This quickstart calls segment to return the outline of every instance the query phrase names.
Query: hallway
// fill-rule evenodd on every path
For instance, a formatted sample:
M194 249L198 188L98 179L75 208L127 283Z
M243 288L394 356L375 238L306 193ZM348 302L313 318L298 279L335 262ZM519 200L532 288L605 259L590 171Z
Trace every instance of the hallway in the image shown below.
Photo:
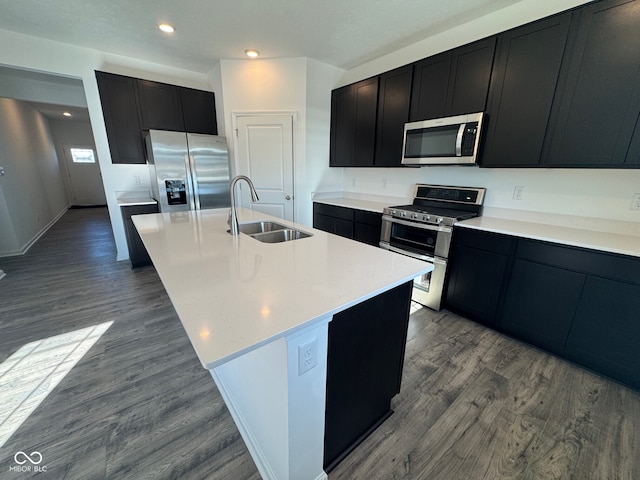
M209 374L199 363L154 269L150 267L132 270L128 262L116 262L115 246L106 208L70 209L23 257L0 258L0 268L8 274L0 283L0 363L26 343L108 321L115 322L0 450L0 479L14 464L14 454L19 451L41 453L50 478L86 479L193 478L259 478L248 452ZM15 478L28 478L28 473L15 473Z

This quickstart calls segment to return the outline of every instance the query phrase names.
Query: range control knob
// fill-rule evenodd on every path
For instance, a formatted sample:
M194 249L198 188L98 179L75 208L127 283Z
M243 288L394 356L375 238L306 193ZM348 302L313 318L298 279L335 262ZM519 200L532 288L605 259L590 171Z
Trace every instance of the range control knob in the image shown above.
M431 221L431 216L429 215L425 215L424 220L424 221L429 222Z
M400 217L406 217L406 213L405 211L401 211L400 213Z
M397 211L395 210L390 210L390 212L389 212L391 216L395 216L397 213Z
M418 219L418 214L416 213L414 213L410 216L414 219Z
M444 219L442 217L438 217L436 221L438 223L436 224L440 224L442 223Z

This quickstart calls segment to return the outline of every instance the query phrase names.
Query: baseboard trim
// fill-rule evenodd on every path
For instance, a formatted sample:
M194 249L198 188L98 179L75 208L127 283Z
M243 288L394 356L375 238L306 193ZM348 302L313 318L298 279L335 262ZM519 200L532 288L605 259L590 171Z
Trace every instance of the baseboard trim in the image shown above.
M67 206L52 220L45 226L34 236L24 246L18 250L11 251L0 254L0 258L5 257L20 256L26 254L31 247L62 217L69 209L71 207Z

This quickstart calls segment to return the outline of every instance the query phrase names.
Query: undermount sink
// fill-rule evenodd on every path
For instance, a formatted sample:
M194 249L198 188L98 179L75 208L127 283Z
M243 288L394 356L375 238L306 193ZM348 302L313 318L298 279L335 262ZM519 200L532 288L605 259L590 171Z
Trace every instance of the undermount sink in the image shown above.
M265 243L280 243L310 237L313 235L276 222L266 221L258 221L254 222L243 223L238 226L240 232L248 235L255 239Z
M267 243L279 243L310 237L312 236L312 234L299 230L295 229L285 228L286 229L272 231L263 233L258 233L250 235L253 238L262 242Z
M267 221L258 221L247 223L239 224L239 231L248 235L260 234L261 233L277 231L289 229L289 227L275 222Z

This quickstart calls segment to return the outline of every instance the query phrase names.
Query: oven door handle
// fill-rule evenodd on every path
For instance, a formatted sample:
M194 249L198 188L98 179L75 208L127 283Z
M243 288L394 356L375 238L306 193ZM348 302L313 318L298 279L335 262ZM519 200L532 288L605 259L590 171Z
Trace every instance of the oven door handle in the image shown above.
M446 267L447 262L437 257L419 254L407 251L381 242L380 247L387 250L417 259L432 263L441 265Z
M435 226L427 224L422 224L422 223L403 220L386 215L383 215L382 220L403 225L421 229L433 231L444 232L452 232L452 227Z

